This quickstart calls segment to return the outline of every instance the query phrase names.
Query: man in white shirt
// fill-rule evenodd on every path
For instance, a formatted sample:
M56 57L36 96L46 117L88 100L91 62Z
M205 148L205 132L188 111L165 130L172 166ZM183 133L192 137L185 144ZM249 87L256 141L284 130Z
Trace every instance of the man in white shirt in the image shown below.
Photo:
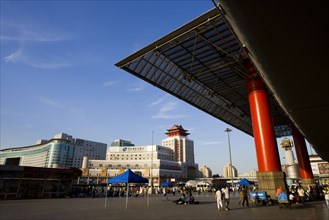
M300 185L297 190L298 195L300 199L300 201L303 205L305 201L305 191L304 190Z
M215 197L217 202L217 206L218 210L222 210L223 206L222 201L222 193L220 189L221 188L218 188L215 194Z
M222 192L224 195L224 201L226 210L230 210L229 206L230 200L230 195L228 186L224 187L226 188L222 188Z

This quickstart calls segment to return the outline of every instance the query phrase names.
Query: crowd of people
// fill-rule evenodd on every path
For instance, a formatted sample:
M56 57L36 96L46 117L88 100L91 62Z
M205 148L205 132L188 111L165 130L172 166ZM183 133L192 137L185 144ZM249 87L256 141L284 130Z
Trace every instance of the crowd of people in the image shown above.
M306 200L307 201L319 200L324 198L326 193L327 193L326 186L322 187L317 185L309 185L306 190L300 185L292 185L288 188L289 200L291 204L297 203L295 204L304 204Z
M195 192L199 194L207 192L214 193L218 211L219 210L230 210L230 191L234 193L239 192L239 205L242 207L249 207L251 199L250 196L250 192L256 189L254 186L241 186L230 189L228 186L211 188L213 190L206 191L201 189L197 190L190 187L154 187L150 193L151 188L141 186L137 187L130 187L129 196L139 197L137 196L147 196L148 193L162 194L162 200L169 200L168 195L171 194L174 196L178 193L180 197L172 202L176 204L198 204L192 193ZM303 204L307 201L309 201L325 199L327 206L329 210L329 186L309 185L306 189L299 185L294 184L287 187L287 192L280 187L278 187L276 194L277 198L280 192L284 192L287 194L288 202L291 204ZM104 187L91 187L80 189L81 188L75 190L76 196L73 197L104 197L107 192L109 197L124 197L126 192L126 187L123 186L111 187L108 191L104 191Z

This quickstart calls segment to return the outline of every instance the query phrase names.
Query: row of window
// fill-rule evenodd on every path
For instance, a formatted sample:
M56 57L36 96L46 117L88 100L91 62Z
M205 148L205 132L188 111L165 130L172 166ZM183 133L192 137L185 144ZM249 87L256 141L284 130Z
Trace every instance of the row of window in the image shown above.
M94 168L94 164L90 164L89 168L100 169L104 167L107 168L121 169L119 168L129 168L133 166L133 167L140 168L138 167L147 168L152 166L149 164L135 164L131 166L130 164L123 164L125 165L119 164L110 164L102 166L104 165L102 164L98 164L98 165L96 164ZM158 166L157 164L153 164L153 168L157 168Z

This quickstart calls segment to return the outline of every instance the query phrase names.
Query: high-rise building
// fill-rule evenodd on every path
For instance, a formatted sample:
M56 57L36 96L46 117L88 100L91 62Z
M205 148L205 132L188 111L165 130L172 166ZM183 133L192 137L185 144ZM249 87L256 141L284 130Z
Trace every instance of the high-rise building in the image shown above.
M237 169L229 163L229 164L226 165L223 170L223 177L226 178L231 178L232 176L232 170L233 172L233 178L237 177L238 175Z
M166 133L167 137L167 138L162 141L162 146L164 146L172 149L174 154L174 158L173 159L178 162L183 162L189 164L194 164L194 142L187 137L190 133L187 133L187 129L186 131L181 125L175 125L170 129L168 129Z
M199 170L202 176L200 177L204 178L208 178L212 177L212 170L208 167L204 165L200 167Z
M63 133L54 136L54 138L50 140L45 140L37 141L36 145L29 146L4 149L0 150L0 164L13 165L25 166L40 167L53 168L51 167L64 168L68 168L73 167L80 168L82 165L83 157L86 156L91 159L105 159L107 144L98 142L75 138L70 135Z
M189 133L180 125L173 125L172 128L168 129L166 133L167 137L167 138L162 141L162 146L168 147L169 148L173 150L173 160L181 163L183 169L186 173L188 179L193 179L196 177L198 164L195 164L194 155L194 142L187 137L190 133Z

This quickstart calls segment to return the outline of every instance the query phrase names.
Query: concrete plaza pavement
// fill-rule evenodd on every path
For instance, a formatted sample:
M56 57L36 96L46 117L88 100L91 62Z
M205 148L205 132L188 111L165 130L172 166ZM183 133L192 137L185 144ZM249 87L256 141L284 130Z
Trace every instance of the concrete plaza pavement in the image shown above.
M0 220L26 220L30 219L51 220L59 219L80 220L86 219L91 220L105 219L114 220L120 219L125 220L146 220L150 219L155 220L196 220L200 219L205 220L221 219L230 220L238 220L236 219L251 220L261 219L268 220L288 219L309 220L329 220L329 213L324 200L320 201L307 202L305 205L297 204L293 204L292 209L286 208L279 209L278 206L256 206L251 204L249 208L243 208L238 205L238 196L232 196L230 206L231 210L227 211L217 211L214 194L195 195L195 199L201 204L189 205L176 205L171 202L179 197L179 195L174 196L168 195L169 201L160 200L162 195L151 195L148 201L145 197L129 198L128 203L128 208L125 210L125 198L108 198L107 203L105 208L105 198L80 198L46 199L22 200L0 201ZM147 205L149 200L149 207Z

